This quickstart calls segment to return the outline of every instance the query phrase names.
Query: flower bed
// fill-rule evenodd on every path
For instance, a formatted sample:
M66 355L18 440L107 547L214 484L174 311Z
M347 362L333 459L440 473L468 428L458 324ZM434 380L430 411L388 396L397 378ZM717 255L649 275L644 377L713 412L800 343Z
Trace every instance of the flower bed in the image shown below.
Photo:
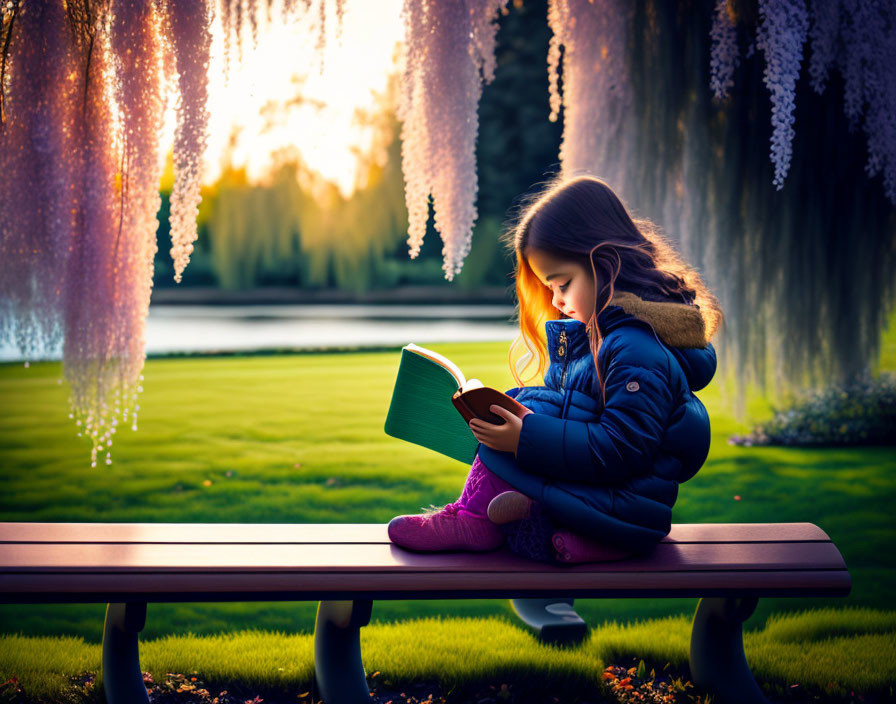
M745 446L759 445L810 446L889 445L896 444L896 373L884 372L876 380L870 376L844 385L834 386L804 396L784 410L776 410L771 420L757 427L748 435L734 435L729 438L729 444Z

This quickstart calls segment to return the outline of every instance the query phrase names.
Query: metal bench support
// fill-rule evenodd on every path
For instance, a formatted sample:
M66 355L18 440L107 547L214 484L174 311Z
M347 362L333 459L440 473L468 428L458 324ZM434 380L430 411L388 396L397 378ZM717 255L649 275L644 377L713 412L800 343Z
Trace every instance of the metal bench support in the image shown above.
M370 701L370 694L362 661L360 645L360 628L369 624L372 610L372 600L357 600L353 601L320 601L318 610L314 636L315 677L321 698L327 704L361 704Z
M131 602L129 603L109 603L106 611L102 649L102 669L105 693L108 704L148 704L149 701L139 661L138 644L138 634L145 627L146 613L146 602Z
M574 598L521 598L511 600L512 605L519 618L534 631L541 641L556 644L577 644L584 639L588 631L587 623L573 609Z
M699 599L693 622L690 646L690 668L694 684L713 694L718 702L725 704L768 704L753 676L746 661L742 635L742 625L754 612L759 598L728 598L717 597Z

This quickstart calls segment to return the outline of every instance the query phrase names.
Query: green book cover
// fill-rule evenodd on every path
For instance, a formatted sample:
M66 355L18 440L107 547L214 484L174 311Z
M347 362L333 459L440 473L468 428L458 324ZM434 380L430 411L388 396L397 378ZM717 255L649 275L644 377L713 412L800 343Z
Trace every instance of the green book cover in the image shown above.
M459 380L444 366L411 350L416 349L432 354L429 350L410 345L402 349L398 372L384 428L388 435L431 449L468 464L474 460L478 444L464 419L452 403L452 397L464 379Z

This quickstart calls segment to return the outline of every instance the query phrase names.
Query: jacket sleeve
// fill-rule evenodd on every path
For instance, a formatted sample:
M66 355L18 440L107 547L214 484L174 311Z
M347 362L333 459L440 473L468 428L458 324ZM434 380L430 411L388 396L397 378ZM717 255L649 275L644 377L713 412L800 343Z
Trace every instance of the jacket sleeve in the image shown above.
M605 385L606 406L596 422L586 422L560 419L541 414L531 414L524 417L516 456L518 463L525 471L555 479L561 479L593 484L614 484L650 471L674 406L674 398L671 387L670 361L658 342L642 336L639 340L621 342L618 350L608 351Z

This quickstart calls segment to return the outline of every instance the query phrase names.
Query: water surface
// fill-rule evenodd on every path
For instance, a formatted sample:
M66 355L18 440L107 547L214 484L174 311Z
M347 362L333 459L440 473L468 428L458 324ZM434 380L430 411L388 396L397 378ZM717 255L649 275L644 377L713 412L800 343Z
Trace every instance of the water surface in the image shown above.
M420 344L443 342L479 341L509 341L515 336L517 328L509 322L513 307L505 305L434 304L422 305L394 304L292 304L284 305L151 305L146 325L146 349L148 355L184 353L242 352L275 349L313 349L317 348L399 346L412 342ZM23 357L14 345L0 345L0 361L24 361ZM41 359L61 359L61 348L47 351Z

